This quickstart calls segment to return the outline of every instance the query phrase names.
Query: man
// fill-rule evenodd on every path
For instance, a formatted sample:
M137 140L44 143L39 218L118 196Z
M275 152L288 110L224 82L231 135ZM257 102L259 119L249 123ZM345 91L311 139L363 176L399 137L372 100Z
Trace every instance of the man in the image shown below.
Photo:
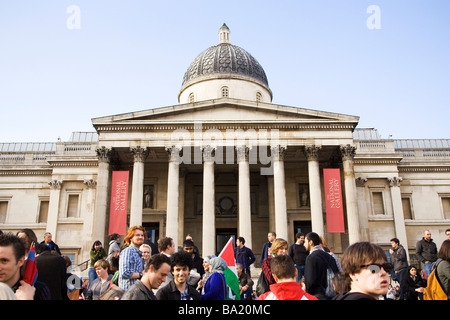
M171 255L170 259L171 263L171 270L173 278L168 284L159 290L157 292L156 296L158 300L200 300L200 293L195 288L191 286L187 283L191 268L192 264L192 259L191 254L185 251L180 251Z
M450 239L450 229L446 229L445 232L447 238Z
M305 271L304 275L305 289L306 292L315 296L320 300L324 300L328 299L326 295L326 290L328 286L327 268L330 266L335 275L339 272L338 268L334 259L331 255L324 251L321 245L322 242L319 235L314 232L310 232L305 237L305 241L304 245L309 254L306 259L305 264Z
M394 266L395 277L400 285L400 293L399 300L403 300L404 296L404 287L403 282L405 275L406 270L407 272L408 265L406 252L403 246L399 244L399 239L393 238L390 240L392 248L388 251L390 252L391 261Z
M160 253L170 258L170 257L176 250L175 244L172 238L170 237L163 237L165 238L160 239L158 243L158 246ZM173 278L172 274L170 273L169 273L165 281L161 284L160 288L161 288L167 285Z
M431 274L432 270L432 263L437 260L437 247L431 238L431 232L428 230L424 230L424 237L416 243L416 256L419 261L423 263L424 268L427 278Z
M161 254L156 254L151 257L146 264L142 278L136 281L124 294L120 300L158 300L152 290L160 287L161 283L165 281L167 276L170 272L171 267L170 264L170 258L165 255Z
M250 266L254 263L256 259L251 249L246 247L245 246L245 239L242 237L238 237L236 240L236 247L234 250L236 262L242 265L244 272L251 276L250 270Z
M46 232L44 235L44 240L40 243L43 244L44 244L48 246L52 252L52 253L56 253L60 255L61 255L61 252L58 245L54 242L52 240L52 235L50 232Z
M296 281L297 275L297 270L291 257L287 255L278 255L271 260L270 266L273 276L277 280L275 284L270 285L270 291L263 294L258 297L258 300L319 300L314 296L307 293L303 290L300 284Z
M276 233L274 232L269 232L267 238L268 238L268 242L266 242L263 246L263 247L260 260L260 265L262 265L264 260L268 257L268 252L273 242L276 238Z
M296 236L296 242L290 246L288 250L288 254L293 260L298 273L297 278L297 282L301 283L300 282L304 274L305 265L306 257L308 256L308 252L305 247L304 245L305 235L304 233L297 233Z
M144 269L143 261L141 257L141 252L139 248L143 243L145 239L145 229L141 226L134 226L130 227L124 239L124 243L127 247L121 251L119 258L119 278L118 283L119 287L125 291L127 291L136 281L142 277L142 272Z
M175 244L172 238L170 237L163 237L159 242L158 246L160 253L165 255L169 257L176 251Z
M66 260L61 256L53 253L47 245L40 243L36 249L36 257L35 259L38 272L38 276L37 280L46 284L50 290L51 296L51 300L69 300L67 284L67 274Z
M120 254L120 245L119 238L120 240L120 235L116 233L114 233L110 235L110 237L109 246L107 259L110 264L112 260L112 259L116 254Z
M25 246L22 240L11 233L2 233L0 236L0 282L4 283L10 287L15 292L16 296L23 297L24 299L45 300L51 300L50 291L46 284L39 281L35 282L34 286L32 286L23 281L21 275L21 268L25 262Z
M188 284L194 287L196 287L198 283L205 273L205 271L203 265L203 259L196 253L194 243L190 240L185 240L183 243L183 248L182 246L183 251L189 253L191 257L192 261L192 265L190 269L193 271L190 275L189 277Z

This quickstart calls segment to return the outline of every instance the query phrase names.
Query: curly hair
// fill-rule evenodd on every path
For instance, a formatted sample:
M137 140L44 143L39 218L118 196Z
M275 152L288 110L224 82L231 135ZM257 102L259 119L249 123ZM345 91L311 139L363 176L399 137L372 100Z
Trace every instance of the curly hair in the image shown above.
M144 240L148 239L146 237L146 235L145 228L142 226L133 226L129 228L127 234L124 239L124 244L125 246L129 246L131 242L131 239L134 237L136 230L141 230L144 234Z

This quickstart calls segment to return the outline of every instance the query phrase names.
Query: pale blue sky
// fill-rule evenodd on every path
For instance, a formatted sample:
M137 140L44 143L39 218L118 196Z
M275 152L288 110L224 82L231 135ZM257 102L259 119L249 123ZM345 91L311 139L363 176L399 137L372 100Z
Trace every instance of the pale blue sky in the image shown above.
M92 118L178 104L177 97L185 70L199 53L218 42L218 30L225 21L231 30L231 42L249 51L264 68L274 95L272 103L360 116L359 127L376 127L384 139L392 134L394 138L450 138L448 126L450 111L450 0L361 0L269 1L265 0L215 1L147 1L77 0L29 1L1 1L0 9L0 142L55 142L59 136L64 141L68 140L72 131L93 131ZM376 4L380 10L381 29L368 29L366 22L371 17L366 8ZM75 4L80 10L80 29L69 29L66 23L72 19L66 9Z

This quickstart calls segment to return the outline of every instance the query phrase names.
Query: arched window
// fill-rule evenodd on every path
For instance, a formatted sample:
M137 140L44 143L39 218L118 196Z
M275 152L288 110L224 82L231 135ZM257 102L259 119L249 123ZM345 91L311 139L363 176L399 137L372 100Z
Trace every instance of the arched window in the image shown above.
M190 93L189 98L189 103L193 103L194 101L194 93Z
M261 102L262 98L262 94L259 92L257 92L256 95L256 100L257 102Z
M221 96L224 97L229 97L229 88L225 86L221 88Z

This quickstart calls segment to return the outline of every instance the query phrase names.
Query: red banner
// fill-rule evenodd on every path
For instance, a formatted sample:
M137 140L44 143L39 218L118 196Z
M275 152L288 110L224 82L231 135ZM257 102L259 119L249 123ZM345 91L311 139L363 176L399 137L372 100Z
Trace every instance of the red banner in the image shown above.
M324 182L325 196L326 208L327 230L328 233L343 233L345 232L342 195L341 188L340 169L324 169Z
M126 235L127 210L128 196L128 191L129 171L112 171L112 178L111 199L110 208L109 233L107 234L117 233L120 235Z

